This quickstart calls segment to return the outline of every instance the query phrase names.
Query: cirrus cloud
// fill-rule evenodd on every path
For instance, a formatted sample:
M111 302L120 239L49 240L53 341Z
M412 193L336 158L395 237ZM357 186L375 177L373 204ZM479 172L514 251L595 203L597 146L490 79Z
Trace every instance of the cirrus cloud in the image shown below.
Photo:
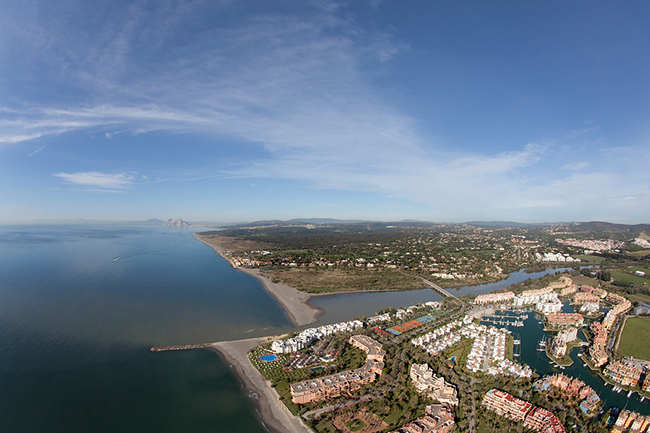
M61 172L53 174L53 176L61 178L65 183L70 184L88 187L93 187L95 192L98 188L101 190L123 190L128 189L132 185L137 173L127 173L109 174L98 172L88 172L68 173Z

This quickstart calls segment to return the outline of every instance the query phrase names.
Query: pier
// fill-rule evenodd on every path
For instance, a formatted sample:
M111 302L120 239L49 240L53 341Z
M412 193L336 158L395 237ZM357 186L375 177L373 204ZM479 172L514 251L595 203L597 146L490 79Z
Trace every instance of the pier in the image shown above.
M212 347L214 343L205 343L201 344L186 345L168 346L157 346L151 347L150 351L155 352L171 351L188 350L195 349Z

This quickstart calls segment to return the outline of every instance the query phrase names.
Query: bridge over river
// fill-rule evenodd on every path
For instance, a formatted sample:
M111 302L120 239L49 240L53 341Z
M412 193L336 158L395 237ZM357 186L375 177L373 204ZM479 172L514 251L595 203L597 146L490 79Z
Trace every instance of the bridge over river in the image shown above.
M415 277L420 279L430 287L430 288L444 297L449 297L454 299L458 299L458 298L449 292L432 282L424 278L419 276L415 276ZM415 275L408 274L400 270L399 272L405 275L413 276Z

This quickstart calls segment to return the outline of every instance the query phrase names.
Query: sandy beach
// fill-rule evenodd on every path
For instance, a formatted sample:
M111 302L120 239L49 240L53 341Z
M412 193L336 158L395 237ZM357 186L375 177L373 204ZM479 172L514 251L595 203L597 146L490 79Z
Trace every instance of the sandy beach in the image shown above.
M311 299L312 295L298 290L285 284L273 282L271 278L263 274L261 270L257 268L249 268L237 267L237 269L254 277L260 281L267 292L272 295L281 306L294 326L304 326L316 321L323 311L319 308L308 305L308 301ZM222 247L211 242L197 233L193 233L194 237L198 240L213 248L217 253L227 260Z
M249 361L247 355L248 351L260 344L275 338L276 337L267 337L243 340L212 343L211 347L219 353L230 366L241 381L244 388L248 390L255 402L261 421L267 430L276 433L310 433L311 431L302 421L299 417L294 416L280 400L278 395L268 382Z

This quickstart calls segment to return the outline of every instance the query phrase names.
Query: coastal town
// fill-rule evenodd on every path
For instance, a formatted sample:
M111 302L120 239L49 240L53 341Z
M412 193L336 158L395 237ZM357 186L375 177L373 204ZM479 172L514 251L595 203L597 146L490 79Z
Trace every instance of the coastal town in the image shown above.
M515 255L493 253L490 263L495 264L491 277L513 271L512 264L585 264L490 292L416 304L397 309L391 308L344 322L309 327L279 338L267 340L247 351L246 358L282 403L289 416L314 432L405 432L414 433L504 431L566 432L649 432L650 414L644 401L650 398L650 363L644 343L650 324L644 288L631 290L629 285L615 283L631 273L645 281L644 267L604 269L598 257L619 254L627 243L613 240L581 240L559 237L567 227L545 228L546 240L532 239L522 234L493 235L494 231L482 228L456 228L454 233L437 233L437 241L456 246L468 239L486 243L496 251L513 250ZM395 257L393 249L380 242L368 243L366 250L381 251L381 255L331 260L324 257L308 262L295 255L278 258L278 252L271 247L233 255L233 251L214 248L236 268L251 272L268 286L281 283L276 280L288 271L304 269L306 273L343 267L355 272L379 272L389 269L401 274L442 283L457 279L440 275L440 269L462 271L462 282L471 274L458 265L467 251L458 247L453 267L448 260L443 266L444 255L413 258L428 241L420 234L405 241L414 248ZM611 395L623 395L635 402L636 410L610 405ZM523 341L521 334L535 328L541 337L534 341ZM576 362L580 364L581 378L572 376ZM534 361L535 366L525 364L525 359ZM210 238L199 239L211 245Z

